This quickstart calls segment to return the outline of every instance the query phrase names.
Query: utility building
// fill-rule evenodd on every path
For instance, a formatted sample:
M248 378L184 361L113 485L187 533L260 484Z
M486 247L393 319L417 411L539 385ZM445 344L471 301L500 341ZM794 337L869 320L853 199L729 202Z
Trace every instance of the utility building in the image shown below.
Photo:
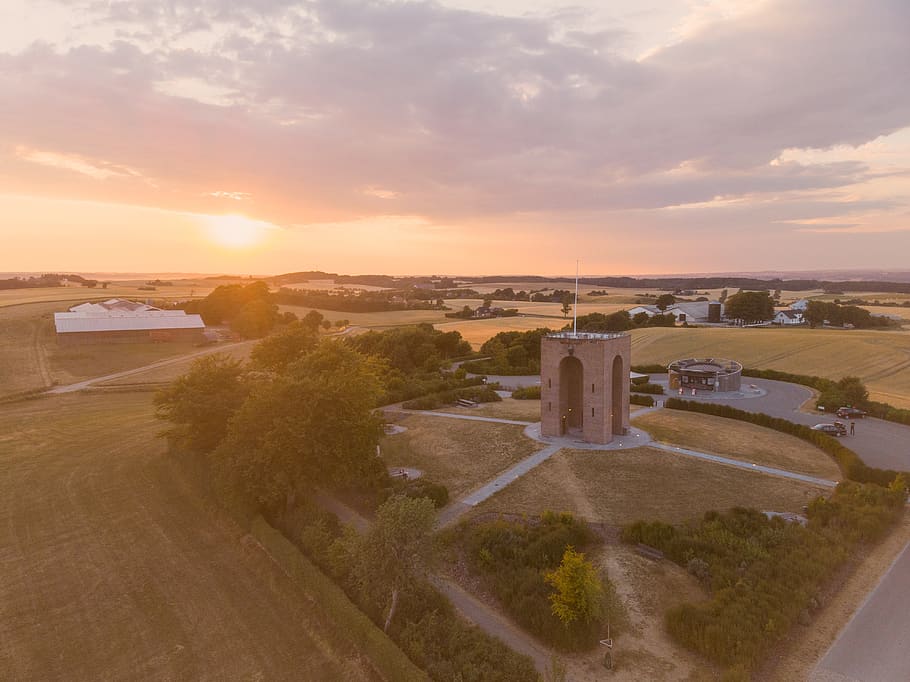
M575 435L587 442L603 444L611 442L614 435L625 435L629 428L629 409L631 350L631 336L623 334L559 332L544 337L541 342L541 433L545 436Z

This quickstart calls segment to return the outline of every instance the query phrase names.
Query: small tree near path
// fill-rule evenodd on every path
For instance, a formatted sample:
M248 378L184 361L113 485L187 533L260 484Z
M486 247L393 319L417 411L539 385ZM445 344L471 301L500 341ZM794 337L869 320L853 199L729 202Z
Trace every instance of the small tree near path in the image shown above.
M597 570L592 563L585 559L585 555L576 551L571 545L565 548L562 561L557 569L546 574L545 581L555 589L550 596L552 613L567 627L577 620L587 624L600 618L604 614L605 600L603 585Z

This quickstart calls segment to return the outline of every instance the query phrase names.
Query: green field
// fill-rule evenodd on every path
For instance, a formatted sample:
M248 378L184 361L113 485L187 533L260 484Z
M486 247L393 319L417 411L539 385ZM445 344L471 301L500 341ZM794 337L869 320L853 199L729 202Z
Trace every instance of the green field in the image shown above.
M192 478L165 451L149 394L79 394L26 401L0 407L0 508L4 571L0 587L0 662L5 680L86 679L247 679L378 680L350 637L338 635L344 628L330 627L313 607L312 597L273 563L240 529L214 511L199 495Z

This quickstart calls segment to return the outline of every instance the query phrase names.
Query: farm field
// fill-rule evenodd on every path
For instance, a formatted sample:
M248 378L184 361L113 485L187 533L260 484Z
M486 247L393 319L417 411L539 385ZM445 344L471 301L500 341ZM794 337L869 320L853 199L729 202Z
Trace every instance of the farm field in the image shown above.
M42 318L49 315L58 306L45 303L22 306L0 307L0 397L14 395L47 387L52 381L46 357L42 330L47 321Z
M547 510L572 512L588 520L621 526L639 519L660 520L672 523L679 523L710 510L721 510L736 506L754 507L763 510L798 512L813 498L829 491L816 486L689 458L646 447L605 452L565 449L475 508L473 515L493 512L537 515Z
M174 380L188 371L197 358L193 357L160 367L153 368L123 377L97 384L102 387L153 385L166 383ZM208 347L203 349L193 348L189 352L197 352L201 350L209 350L226 355L236 360L244 362L248 360L253 347L258 341L248 341L224 345L222 350L217 347Z
M689 357L723 357L735 359L748 367L771 369L838 379L847 375L859 376L866 384L873 399L882 400L900 407L910 407L910 333L885 331L766 328L700 328L688 329L678 328L650 328L632 331L632 364L667 363L675 359Z
M4 578L0 585L0 663L6 679L251 679L376 680L351 643L329 636L306 594L253 545L241 542L244 532L208 509L181 467L166 454L148 394L77 394L22 402L0 408L0 465L5 473L0 484L0 540L4 562Z
M835 481L839 480L841 476L839 468L833 460L821 450L797 438L751 424L702 414L669 410L660 410L633 419L633 425L646 430L655 440L695 450Z
M414 467L423 470L428 478L447 487L451 499L456 499L491 479L518 461L540 449L540 444L522 436L523 426L478 422L413 414L395 423L407 428L407 432L385 437L381 442L381 452L388 466Z
M113 298L127 298L133 300L171 300L203 297L214 289L218 282L194 283L187 284L178 282L174 286L158 288L154 291L140 291L141 283L129 284L113 284L106 289L81 287L55 287L0 290L0 307L36 303L56 302L73 304L89 301L101 301ZM67 306L54 309L58 312L64 311Z
M421 323L437 323L446 321L445 313L452 311L429 310L407 310L360 313L328 310L301 306L279 305L280 312L292 312L302 319L310 310L315 310L332 322L346 318L352 326L360 326L374 328L383 328L408 325L415 325ZM456 301L446 303L455 310L459 309L467 304L477 307L483 303L479 300L472 301ZM452 306L458 302L457 308Z

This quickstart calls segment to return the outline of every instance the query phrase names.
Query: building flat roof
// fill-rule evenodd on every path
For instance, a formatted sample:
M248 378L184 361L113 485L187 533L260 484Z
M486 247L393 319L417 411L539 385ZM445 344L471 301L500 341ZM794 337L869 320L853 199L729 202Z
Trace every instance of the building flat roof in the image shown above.
M174 329L205 329L205 325L200 315L196 314L188 315L182 310L164 311L155 310L140 312L78 312L54 313L56 333L165 330Z

